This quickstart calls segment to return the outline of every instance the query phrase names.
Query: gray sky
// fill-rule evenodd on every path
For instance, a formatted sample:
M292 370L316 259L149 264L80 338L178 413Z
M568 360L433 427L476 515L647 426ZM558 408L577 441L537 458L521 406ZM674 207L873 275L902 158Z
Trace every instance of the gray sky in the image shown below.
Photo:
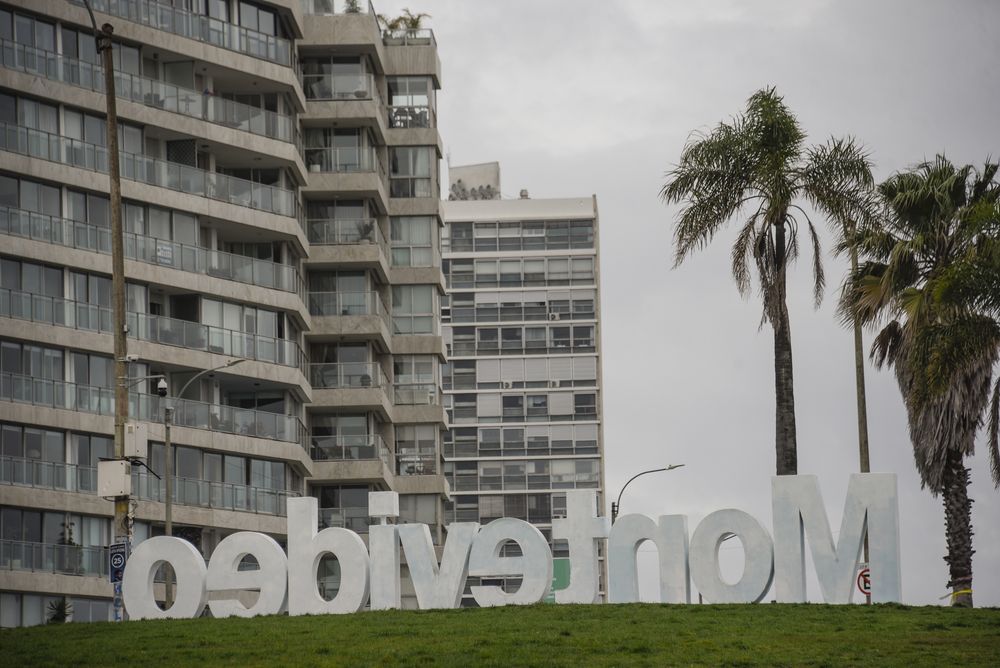
M692 129L706 129L740 111L754 90L775 84L814 142L853 133L872 151L879 178L942 151L959 164L1000 156L1000 80L999 3L990 0L946 2L803 1L629 2L503 0L499 2L409 0L376 3L377 12L393 14L402 6L431 14L443 68L443 88L439 96L439 126L453 165L500 160L505 196L527 187L534 198L597 194L601 218L605 437L608 497L613 498L631 473L667 463L686 463L686 468L645 477L632 485L623 500L624 512L688 514L691 531L703 515L726 506L744 509L770 527L770 477L774 471L774 393L771 329L759 330L760 302L740 299L729 273L729 252L736 230L719 235L711 248L671 271L674 210L661 204L657 193ZM818 312L811 307L809 262L800 262L790 280L800 472L818 474L833 528L838 527L849 473L858 470L852 340L835 318L832 290ZM890 373L868 369L872 470L899 474L905 603L937 604L947 581L941 502L919 488L899 392ZM991 485L983 440L971 461L975 558L974 597L978 605L1000 605L1000 495ZM740 547L724 545L724 573L739 577ZM837 284L845 272L844 261L826 255L828 282ZM643 577L651 578L652 554L643 554Z

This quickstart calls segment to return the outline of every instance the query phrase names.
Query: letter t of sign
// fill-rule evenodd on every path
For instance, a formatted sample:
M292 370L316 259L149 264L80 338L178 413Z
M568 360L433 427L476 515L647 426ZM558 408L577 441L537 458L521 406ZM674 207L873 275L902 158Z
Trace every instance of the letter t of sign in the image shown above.
M595 490L566 491L567 518L553 520L553 539L564 539L568 541L570 560L570 581L567 588L555 592L556 603L571 603L589 604L597 602L599 594L599 570L598 547L599 540L607 538L610 532L611 524L609 518L597 516L597 499Z

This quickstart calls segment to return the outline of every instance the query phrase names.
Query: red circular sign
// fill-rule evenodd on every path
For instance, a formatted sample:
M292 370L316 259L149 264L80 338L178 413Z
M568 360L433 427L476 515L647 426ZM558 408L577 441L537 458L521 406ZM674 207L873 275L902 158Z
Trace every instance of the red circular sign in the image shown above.
M871 593L870 568L864 568L859 573L857 577L857 587L860 592L865 595L869 595Z

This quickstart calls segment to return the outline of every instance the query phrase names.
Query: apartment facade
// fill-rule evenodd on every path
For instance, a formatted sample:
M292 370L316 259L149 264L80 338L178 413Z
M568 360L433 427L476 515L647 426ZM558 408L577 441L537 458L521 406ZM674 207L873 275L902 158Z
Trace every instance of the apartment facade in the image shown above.
M99 24L113 24L127 284L130 421L147 425L149 470L133 467L133 544L164 531L164 407L171 406L174 471L173 531L209 555L222 538L238 530L262 531L284 542L286 500L304 494L319 498L319 527L344 526L365 534L369 490L399 491L402 521L427 522L440 543L448 490L441 459L445 417L439 378L445 351L439 316L445 285L441 269L439 175L441 144L435 116L441 64L429 29L384 32L366 0L91 0ZM69 600L74 622L113 618L107 560L113 503L96 495L96 462L112 456L113 394L109 189L103 78L86 9L76 0L0 0L0 542L0 626L44 623L54 604ZM320 583L331 596L339 578L332 559L319 570ZM166 398L156 392L161 377L169 384Z
M515 517L535 524L552 543L557 587L566 583L567 548L564 541L552 541L552 519L566 515L566 489L596 489L598 513L603 515L604 485L599 314L598 216L596 198L544 199L500 199L499 169L486 170L488 184L475 179L485 166L451 169L452 200L444 203L445 228L442 244L448 293L443 313L448 360L443 376L449 427L444 440L445 470L453 494L446 506L446 521L476 521L485 523L500 517ZM470 192L475 199L456 199ZM464 604L472 604L467 588ZM517 579L503 584L515 588ZM455 174L468 175L463 183Z

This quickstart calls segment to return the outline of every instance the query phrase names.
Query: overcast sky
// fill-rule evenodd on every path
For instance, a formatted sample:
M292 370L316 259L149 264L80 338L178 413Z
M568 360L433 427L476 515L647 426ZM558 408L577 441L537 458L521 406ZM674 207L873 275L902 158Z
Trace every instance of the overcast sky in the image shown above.
M692 130L704 130L740 111L754 90L775 84L813 142L851 133L872 150L879 179L941 151L960 164L1000 156L999 3L990 0L946 2L802 1L643 2L506 0L493 2L409 0L376 3L377 12L393 14L402 7L429 13L443 65L438 124L452 165L499 160L506 197L526 187L534 198L597 195L601 224L604 403L607 495L612 499L632 473L668 463L685 463L685 468L636 480L622 499L623 512L688 514L691 531L705 514L727 506L747 510L770 528L770 477L774 472L774 392L771 329L759 330L759 300L742 301L731 279L728 256L736 229L718 236L712 246L673 271L671 234L677 209L663 206L657 194ZM820 310L812 309L809 262L802 262L789 277L800 473L818 474L833 528L839 527L848 474L858 467L852 337L836 320L832 289ZM872 470L899 474L904 602L930 605L947 593L942 503L919 487L899 391L890 373L867 368ZM1000 605L1000 494L992 487L983 439L971 460L975 559L974 597L977 605ZM741 566L739 546L726 544L724 572L738 578ZM846 272L844 262L825 253L828 281L836 285ZM645 554L642 572L650 578L652 554Z

